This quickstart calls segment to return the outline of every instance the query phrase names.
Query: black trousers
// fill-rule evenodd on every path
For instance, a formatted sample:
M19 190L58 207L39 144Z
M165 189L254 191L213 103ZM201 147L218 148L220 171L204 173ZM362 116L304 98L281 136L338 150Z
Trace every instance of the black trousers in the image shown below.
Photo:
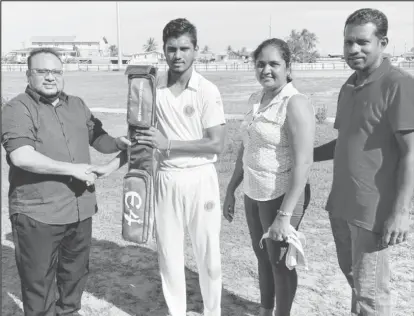
M257 201L252 199L245 195L245 210L246 218L252 242L253 249L258 260L258 266L259 284L261 299L261 307L268 309L273 309L275 300L275 280L278 280L277 275L274 274L281 269L274 270L274 266L282 265L285 266L285 261L288 248L288 243L275 241L269 238L265 239L263 243L263 249L260 248L259 243L263 235L273 223L283 202L284 195L272 200L266 201ZM311 194L310 184L306 184L303 192L291 216L290 223L294 228L298 230L310 202Z
M13 238L15 247L16 263L21 282L22 299L25 316L41 316L74 315L81 307L81 297L86 285L87 278L89 271L89 259L92 231L92 217L80 222L63 225L51 225L39 222L23 214L14 214L11 218ZM60 295L56 301L56 293Z

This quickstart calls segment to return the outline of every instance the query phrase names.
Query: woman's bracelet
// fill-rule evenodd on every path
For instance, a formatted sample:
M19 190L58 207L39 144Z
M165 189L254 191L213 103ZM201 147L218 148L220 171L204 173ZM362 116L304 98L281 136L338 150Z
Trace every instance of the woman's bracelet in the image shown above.
M278 215L285 216L291 216L293 215L292 212L286 212L282 210L278 210L280 211L276 214Z
M166 152L166 156L169 157L171 149L171 141L169 138Z

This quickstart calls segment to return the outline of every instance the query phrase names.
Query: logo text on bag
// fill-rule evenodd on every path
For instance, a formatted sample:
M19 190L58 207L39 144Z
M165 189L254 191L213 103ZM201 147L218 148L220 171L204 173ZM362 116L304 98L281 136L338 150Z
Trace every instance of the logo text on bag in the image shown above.
M141 225L144 224L142 220L135 212L139 210L142 204L142 200L138 193L133 191L130 191L125 194L124 202L126 207L130 214L124 213L124 217L127 221L127 222L130 227L132 223L137 223ZM136 199L137 203L135 205L135 201Z
M141 81L139 86L139 90L138 97L139 98L138 107L137 120L140 121L142 120L142 111L143 93L143 81Z

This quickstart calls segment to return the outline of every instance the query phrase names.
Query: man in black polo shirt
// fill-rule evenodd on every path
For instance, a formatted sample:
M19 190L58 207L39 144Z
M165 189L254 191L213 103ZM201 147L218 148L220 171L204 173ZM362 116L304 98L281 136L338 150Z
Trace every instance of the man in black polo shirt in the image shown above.
M409 209L414 187L414 78L404 71L391 65L389 59L383 59L383 52L388 43L387 33L388 27L387 17L381 12L373 9L361 9L350 15L345 23L344 36L344 54L347 64L355 71L341 88L338 100L337 113L334 126L338 131L338 139L314 149L314 161L334 159L333 183L327 204L340 267L352 288L352 314L364 316L391 316L389 247L406 241L409 227Z
M87 280L92 229L92 217L97 211L97 203L93 184L96 176L88 171L90 167L89 145L103 153L112 153L126 149L130 143L125 137L114 138L108 135L102 127L102 123L92 115L89 109L80 98L65 94L63 90L64 83L61 60L56 52L49 48L42 48L30 52L27 75L28 83L25 93L20 94L7 103L2 110L2 142L7 154L7 161L10 166L9 177L9 209L18 271L20 276L24 312L26 316L76 315L81 306L81 297ZM60 295L56 303L55 295L56 289Z

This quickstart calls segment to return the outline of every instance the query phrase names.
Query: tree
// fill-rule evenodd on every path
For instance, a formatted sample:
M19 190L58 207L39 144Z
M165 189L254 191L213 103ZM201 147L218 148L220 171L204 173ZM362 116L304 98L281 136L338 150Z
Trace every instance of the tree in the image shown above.
M80 57L80 52L79 48L75 45L73 45L73 50L75 53L75 57Z
M303 29L300 35L301 40L302 39L304 46L308 52L316 48L316 44L318 40L315 33L310 32L306 29Z
M292 30L290 34L287 39L287 43L291 51L292 57L293 62L307 63L311 63L316 62L316 58L318 58L319 54L316 49L316 44L318 41L316 34L311 32L306 29L304 29L301 31Z
M109 47L110 57L117 57L118 55L118 50L117 46L113 44L114 45L110 45Z
M151 37L147 40L146 44L143 45L144 52L148 52L155 51L157 49L158 45L155 40L155 39Z
M410 51L414 53L414 47L412 47Z
M202 51L202 53L208 53L209 51L209 46L207 45L205 45Z
M230 45L228 45L227 50L227 52L233 52L232 46Z

